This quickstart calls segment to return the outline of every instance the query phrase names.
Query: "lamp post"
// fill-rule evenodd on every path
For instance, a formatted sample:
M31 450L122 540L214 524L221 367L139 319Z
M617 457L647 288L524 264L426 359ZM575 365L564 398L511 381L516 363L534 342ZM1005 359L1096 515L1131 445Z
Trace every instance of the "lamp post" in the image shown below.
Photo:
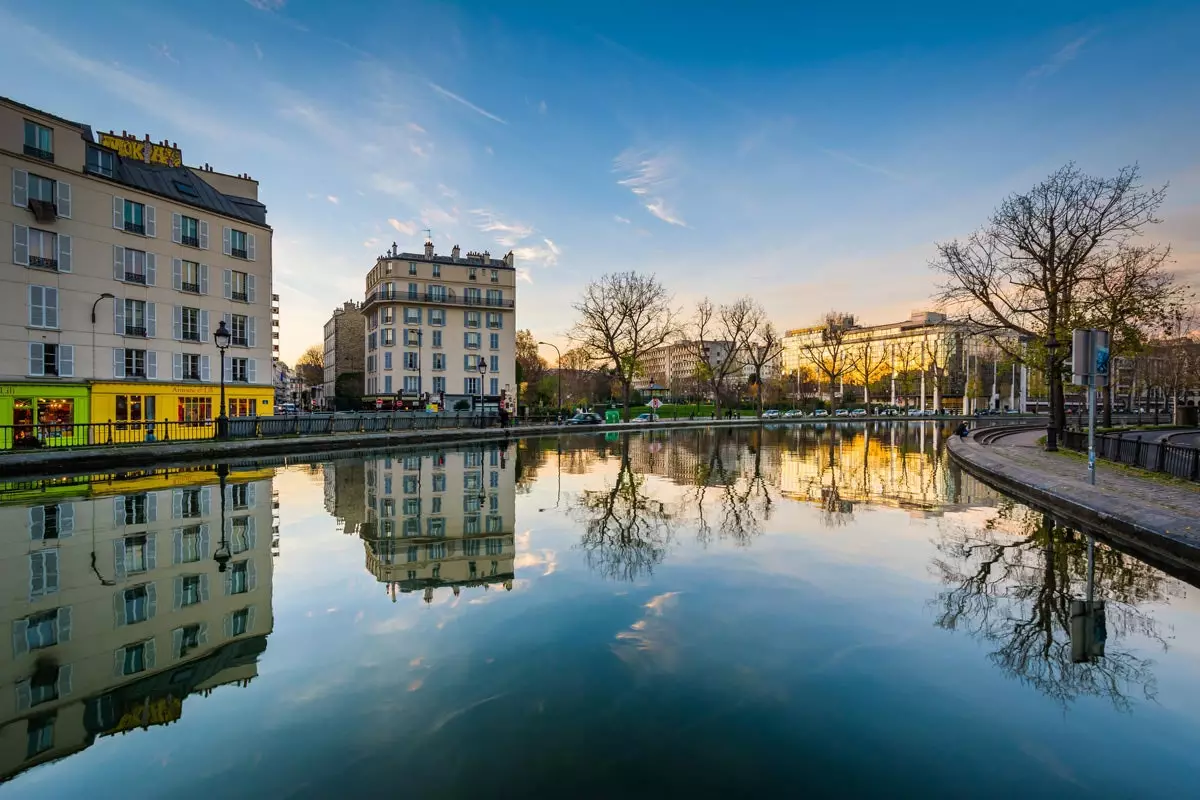
M214 335L214 341L220 352L220 399L219 414L217 418L217 437L223 440L228 438L228 419L226 407L225 378L225 365L226 351L231 341L231 335L226 326L225 321L221 320Z
M227 464L222 463L217 466L217 472L219 483L221 514L221 521L220 540L214 555L214 560L217 564L219 573L224 573L230 560L231 556L226 536L226 482L229 469Z
M541 342L540 340L537 344L551 347L555 349L557 358L556 367L557 379L558 401L558 415L561 416L562 412L562 391L561 352L557 346L547 342Z
M423 331L422 327L417 329L418 351L418 378L417 395L419 407L417 411L424 411L425 407L423 389L423 371L422 367L423 355L422 349Z
M91 356L92 360L91 369L93 380L98 376L96 360L96 307L101 300L107 299L111 299L115 300L115 296L111 293L105 291L96 298L91 309ZM114 335L120 335L120 333L114 329Z
M483 386L484 377L487 371L487 362L484 356L480 356L477 363L477 369L479 373L479 402L480 428L484 427Z

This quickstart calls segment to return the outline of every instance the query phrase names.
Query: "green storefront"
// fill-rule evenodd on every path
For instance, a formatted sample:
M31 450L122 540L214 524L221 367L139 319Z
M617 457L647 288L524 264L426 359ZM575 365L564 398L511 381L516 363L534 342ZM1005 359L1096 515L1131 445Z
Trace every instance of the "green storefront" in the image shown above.
M0 384L0 449L87 444L89 415L89 387L82 383L50 383L21 382Z

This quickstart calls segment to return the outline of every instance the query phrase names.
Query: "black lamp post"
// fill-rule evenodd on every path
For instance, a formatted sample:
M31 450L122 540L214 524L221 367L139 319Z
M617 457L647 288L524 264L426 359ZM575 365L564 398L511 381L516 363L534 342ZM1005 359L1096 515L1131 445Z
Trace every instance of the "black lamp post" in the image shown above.
M557 361L556 362L558 405L558 412L557 416L561 419L563 405L562 400L562 380L561 353L559 349L556 345L546 342L539 341L538 344L552 347L556 352Z
M226 537L226 482L229 469L227 464L222 463L217 466L217 472L219 483L221 514L221 521L220 540L214 555L214 560L217 564L219 573L224 573L231 558L231 554ZM222 322L221 328L225 327Z
M480 384L479 389L479 402L480 428L484 427L483 385L484 377L487 371L487 362L485 357L480 356L478 360L477 367L480 376L479 380Z
M214 335L214 341L220 352L220 399L219 414L216 421L217 425L217 437L221 439L228 439L228 419L226 407L225 380L225 365L226 351L231 342L231 335L226 326L225 321L221 320Z

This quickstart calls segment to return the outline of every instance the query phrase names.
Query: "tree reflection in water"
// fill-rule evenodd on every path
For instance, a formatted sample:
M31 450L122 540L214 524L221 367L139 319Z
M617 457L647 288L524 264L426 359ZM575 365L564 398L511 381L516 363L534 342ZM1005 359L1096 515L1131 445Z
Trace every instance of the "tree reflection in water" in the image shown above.
M1070 636L1070 600L1085 596L1087 575L1087 537L1055 524L1049 516L1007 501L985 528L944 527L936 544L939 554L932 563L932 571L947 587L932 603L940 612L935 624L950 631L961 630L996 647L988 658L1009 675L1066 705L1082 696L1104 697L1123 712L1132 710L1131 694L1153 700L1158 689L1151 659L1140 656L1128 648L1128 638L1137 634L1154 642L1165 651L1168 644L1156 620L1138 607L1181 594L1180 584L1130 556L1097 542L1095 549L1095 598L1104 600L1108 633L1104 656L1088 663L1073 663Z

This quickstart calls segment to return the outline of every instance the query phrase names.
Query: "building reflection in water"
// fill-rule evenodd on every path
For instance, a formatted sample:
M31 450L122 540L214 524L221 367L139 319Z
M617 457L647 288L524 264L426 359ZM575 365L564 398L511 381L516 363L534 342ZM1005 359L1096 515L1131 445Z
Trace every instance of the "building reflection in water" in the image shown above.
M432 602L439 589L446 588L456 597L464 587L512 589L515 557L515 468L510 444L484 443L477 447L367 458L363 470L363 486L356 499L363 518L357 530L364 543L367 569L383 584L394 602L399 594L420 592L427 603ZM339 510L351 502L342 503L342 470L354 470L350 463L335 462L332 466ZM349 529L350 511L340 512Z
M0 484L0 573L3 577L0 616L8 624L10 656L0 664L0 778L7 780L29 768L84 750L100 737L180 720L185 697L229 684L244 685L257 675L257 660L273 627L271 586L274 533L271 470L246 471L205 469L153 471L31 484ZM224 571L213 556L221 552Z

